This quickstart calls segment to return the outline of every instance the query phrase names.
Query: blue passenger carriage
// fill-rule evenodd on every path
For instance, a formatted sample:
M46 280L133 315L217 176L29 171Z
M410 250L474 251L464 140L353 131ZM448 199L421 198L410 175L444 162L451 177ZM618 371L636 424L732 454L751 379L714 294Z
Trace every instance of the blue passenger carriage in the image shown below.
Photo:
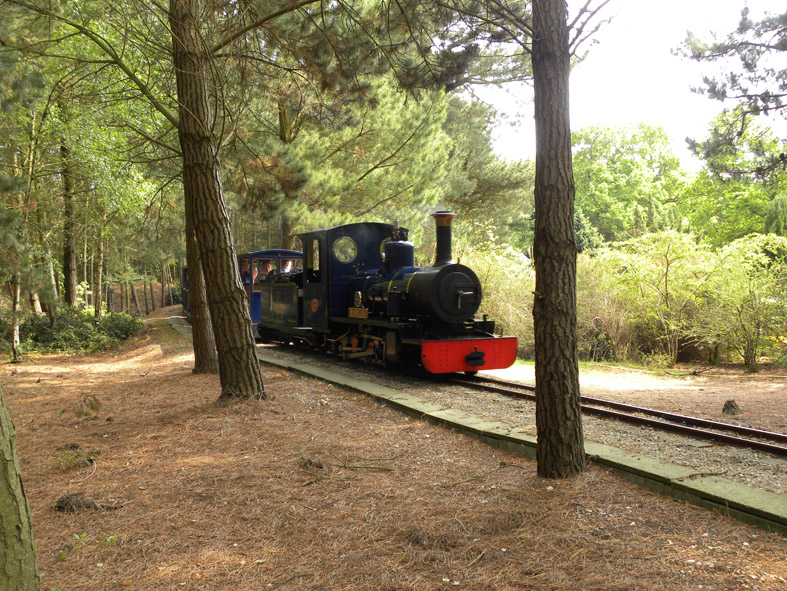
M300 251L285 249L266 249L243 254L238 256L238 262L242 281L248 297L250 315L253 323L260 323L261 297L261 284L267 281L273 281L274 277L288 276L301 271L303 256ZM190 317L190 308L188 270L184 267L182 272L181 289L181 300L185 316Z

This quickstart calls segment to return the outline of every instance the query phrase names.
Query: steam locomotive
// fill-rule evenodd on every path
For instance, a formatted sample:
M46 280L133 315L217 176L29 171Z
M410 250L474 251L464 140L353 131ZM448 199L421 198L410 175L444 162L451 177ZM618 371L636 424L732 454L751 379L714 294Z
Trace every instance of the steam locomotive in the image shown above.
M293 271L272 273L251 287L259 296L258 334L262 341L298 344L324 349L345 359L360 359L371 362L421 365L431 373L467 372L509 367L516 359L517 341L515 337L494 336L494 320L474 318L481 302L481 282L471 269L452 260L451 236L453 213L441 211L434 214L437 241L435 264L427 267L414 267L414 246L408 239L408 230L395 224L373 223L355 223L299 234L303 249L302 268L293 267Z

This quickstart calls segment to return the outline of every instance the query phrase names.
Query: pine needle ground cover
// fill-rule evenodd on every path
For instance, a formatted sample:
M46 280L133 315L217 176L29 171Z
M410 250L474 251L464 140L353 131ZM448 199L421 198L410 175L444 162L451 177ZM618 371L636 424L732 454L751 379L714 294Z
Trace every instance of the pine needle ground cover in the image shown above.
M164 320L153 320L148 329L116 352L83 356L46 356L0 366L4 397L15 422L26 490L32 507L38 558L45 590L205 590L218 591L286 589L399 590L468 589L479 590L784 589L787 560L783 538L633 486L597 466L568 482L538 479L535 463L422 421L410 419L359 394L277 369L263 368L269 401L215 406L220 389L217 377L192 375L191 343L171 330Z

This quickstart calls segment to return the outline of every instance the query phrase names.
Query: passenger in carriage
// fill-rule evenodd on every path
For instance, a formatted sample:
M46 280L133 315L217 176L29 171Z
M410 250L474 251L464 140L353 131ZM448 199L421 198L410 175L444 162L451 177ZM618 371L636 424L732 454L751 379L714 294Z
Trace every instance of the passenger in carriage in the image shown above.
M256 265L254 270L255 272L255 276L254 280L256 284L275 274L275 270L272 270L272 264L270 260L263 260L260 265L259 274L257 276L257 271Z

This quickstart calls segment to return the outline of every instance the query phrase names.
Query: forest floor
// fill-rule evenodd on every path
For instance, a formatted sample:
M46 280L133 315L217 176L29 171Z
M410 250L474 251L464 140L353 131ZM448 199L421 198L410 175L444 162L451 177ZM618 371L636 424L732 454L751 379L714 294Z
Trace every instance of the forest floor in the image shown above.
M595 465L577 477L562 481L538 478L534 461L488 447L481 442L397 412L355 392L278 369L262 368L269 400L217 407L218 377L192 375L191 342L167 326L167 309L148 320L148 329L115 352L82 356L35 356L20 364L0 364L0 383L15 426L25 485L31 508L44 590L169 590L252 591L314 589L387 591L452 589L493 590L785 589L787 574L787 543L784 538L640 488ZM749 378L739 374L740 387L757 396Z

